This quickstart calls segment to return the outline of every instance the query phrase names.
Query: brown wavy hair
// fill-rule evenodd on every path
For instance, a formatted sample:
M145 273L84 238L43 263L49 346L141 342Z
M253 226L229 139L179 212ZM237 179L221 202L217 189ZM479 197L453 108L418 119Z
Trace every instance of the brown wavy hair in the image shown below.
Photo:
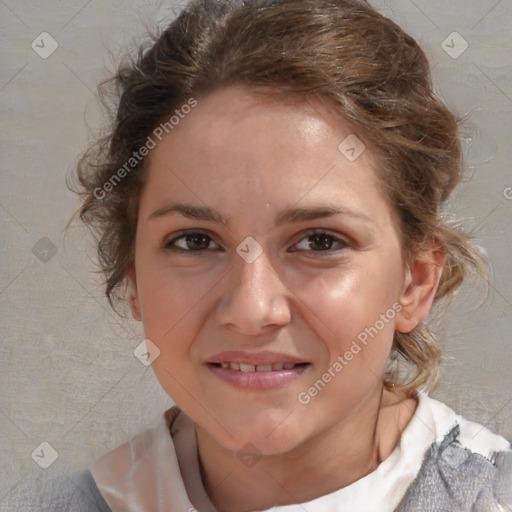
M145 143L155 128L192 98L199 98L216 89L235 84L243 84L263 94L287 101L322 100L344 119L361 138L370 141L378 159L380 181L400 220L404 261L409 264L429 240L436 240L448 254L435 300L450 297L470 271L487 278L486 260L464 232L441 215L443 204L462 177L462 153L457 119L434 94L427 58L415 40L363 0L192 0L168 27L139 48L138 55L124 59L114 76L99 85L102 98L113 98L113 115L106 134L97 140L81 158L76 173L79 184L74 190L83 200L78 213L96 236L100 268L105 278L106 296L115 311L114 299L124 301L127 271L133 267L138 205L144 181L144 159L104 194L105 185ZM395 333L386 386L407 393L422 388L431 388L437 380L441 358L440 344L426 324L421 324L409 333Z

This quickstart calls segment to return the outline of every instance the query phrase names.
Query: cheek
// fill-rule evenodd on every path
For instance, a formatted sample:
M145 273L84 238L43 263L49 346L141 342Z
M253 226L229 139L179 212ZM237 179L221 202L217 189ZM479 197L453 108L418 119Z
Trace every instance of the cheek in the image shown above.
M152 340L159 349L161 354L152 362L152 369L161 386L177 405L186 409L191 407L191 396L201 396L201 391L197 386L195 374L191 369L191 364L194 364L193 345L201 327L198 318L202 306L195 301L190 301L181 294L173 293L171 297L168 291L164 294L154 294L153 308L147 315L144 321L144 328L146 337ZM158 303L158 296L163 300Z
M395 310L393 306L396 295L393 283L376 275L368 275L365 270L358 271L354 270L337 279L327 278L304 290L304 296L309 297L310 310L303 313L309 325L323 342L328 354L328 360L323 360L318 366L308 388L302 389L298 398L300 403L307 406L311 417L337 418L346 414L359 404L377 385L386 368L393 341Z
M395 313L392 306L398 299L398 274L396 270L388 267L384 273L376 264L372 270L370 261L346 271L342 269L334 270L317 279L308 283L302 283L300 298L307 306L304 310L304 314L326 342L339 352L343 353L358 336L364 339L364 333L376 326L382 337L392 337ZM385 320L381 322L381 315L385 315Z
M165 342L168 338L172 338L183 331L185 325L190 324L190 317L197 313L200 308L201 301L206 298L212 286L202 273L201 277L191 269L166 268L165 264L155 263L146 266L140 274L141 278L139 288L144 327L147 337L153 336Z
M191 356L193 341L197 338L201 323L198 319L204 314L202 300L211 288L205 281L192 278L186 273L173 272L171 277L168 271L158 272L153 266L151 271L145 275L146 279L141 291L143 299L143 323L145 337L153 342L160 351L159 356L152 363L153 372L164 390L178 405L186 401L188 395L184 393L184 389L191 389L192 377L190 370Z

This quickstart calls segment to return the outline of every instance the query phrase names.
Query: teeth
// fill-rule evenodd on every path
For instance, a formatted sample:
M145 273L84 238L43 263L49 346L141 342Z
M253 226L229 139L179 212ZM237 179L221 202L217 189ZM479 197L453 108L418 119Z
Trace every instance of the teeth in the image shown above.
M292 369L297 365L294 363L277 363L261 365L257 365L237 363L233 362L228 363L224 362L220 364L221 368L225 369L229 368L233 370L247 372L262 372L279 371L285 369Z

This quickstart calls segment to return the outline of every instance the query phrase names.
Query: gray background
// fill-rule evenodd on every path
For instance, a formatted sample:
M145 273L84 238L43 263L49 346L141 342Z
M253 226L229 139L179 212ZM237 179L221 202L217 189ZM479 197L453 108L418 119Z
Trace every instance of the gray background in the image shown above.
M143 366L132 354L143 338L141 324L119 319L108 307L98 275L94 275L95 247L87 232L76 222L65 237L64 227L79 204L76 197L67 190L65 180L88 143L88 128L98 130L102 119L95 93L96 82L106 77L126 48L134 48L145 35L145 28L170 19L183 2L100 0L38 1L0 0L1 47L0 88L1 193L0 198L0 252L2 272L0 278L0 447L1 453L0 500L30 471L42 471L30 455L44 441L58 452L58 459L47 472L67 463L79 468L154 423L172 402L159 387L150 368ZM512 0L395 0L378 0L372 4L401 25L421 42L431 61L438 92L456 113L470 116L462 136L468 163L468 178L450 202L450 214L463 218L463 226L479 229L478 243L490 254L495 270L488 304L480 308L471 286L459 293L439 333L445 341L444 381L433 395L463 414L512 440L512 356L511 341L512 285L510 216L512 211L512 177L510 170L512 117ZM441 45L454 30L468 43L468 49L456 59L448 55ZM30 47L46 31L59 43L56 51L45 60ZM460 46L455 38L446 41L456 51Z

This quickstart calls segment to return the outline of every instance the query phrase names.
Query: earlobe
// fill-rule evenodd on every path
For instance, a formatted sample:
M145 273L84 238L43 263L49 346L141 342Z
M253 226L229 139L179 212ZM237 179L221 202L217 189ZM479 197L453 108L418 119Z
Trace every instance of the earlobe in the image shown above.
M138 294L135 271L131 270L128 274L127 278L128 280L128 290L131 310L133 319L138 321L142 321L142 317L139 299Z
M444 263L446 259L446 253L444 249L434 249L422 254L412 263L407 270L406 278L404 282L404 288L400 302L402 309L396 318L395 326L395 330L399 332L406 333L410 332L418 325L425 320L431 309L441 279Z

